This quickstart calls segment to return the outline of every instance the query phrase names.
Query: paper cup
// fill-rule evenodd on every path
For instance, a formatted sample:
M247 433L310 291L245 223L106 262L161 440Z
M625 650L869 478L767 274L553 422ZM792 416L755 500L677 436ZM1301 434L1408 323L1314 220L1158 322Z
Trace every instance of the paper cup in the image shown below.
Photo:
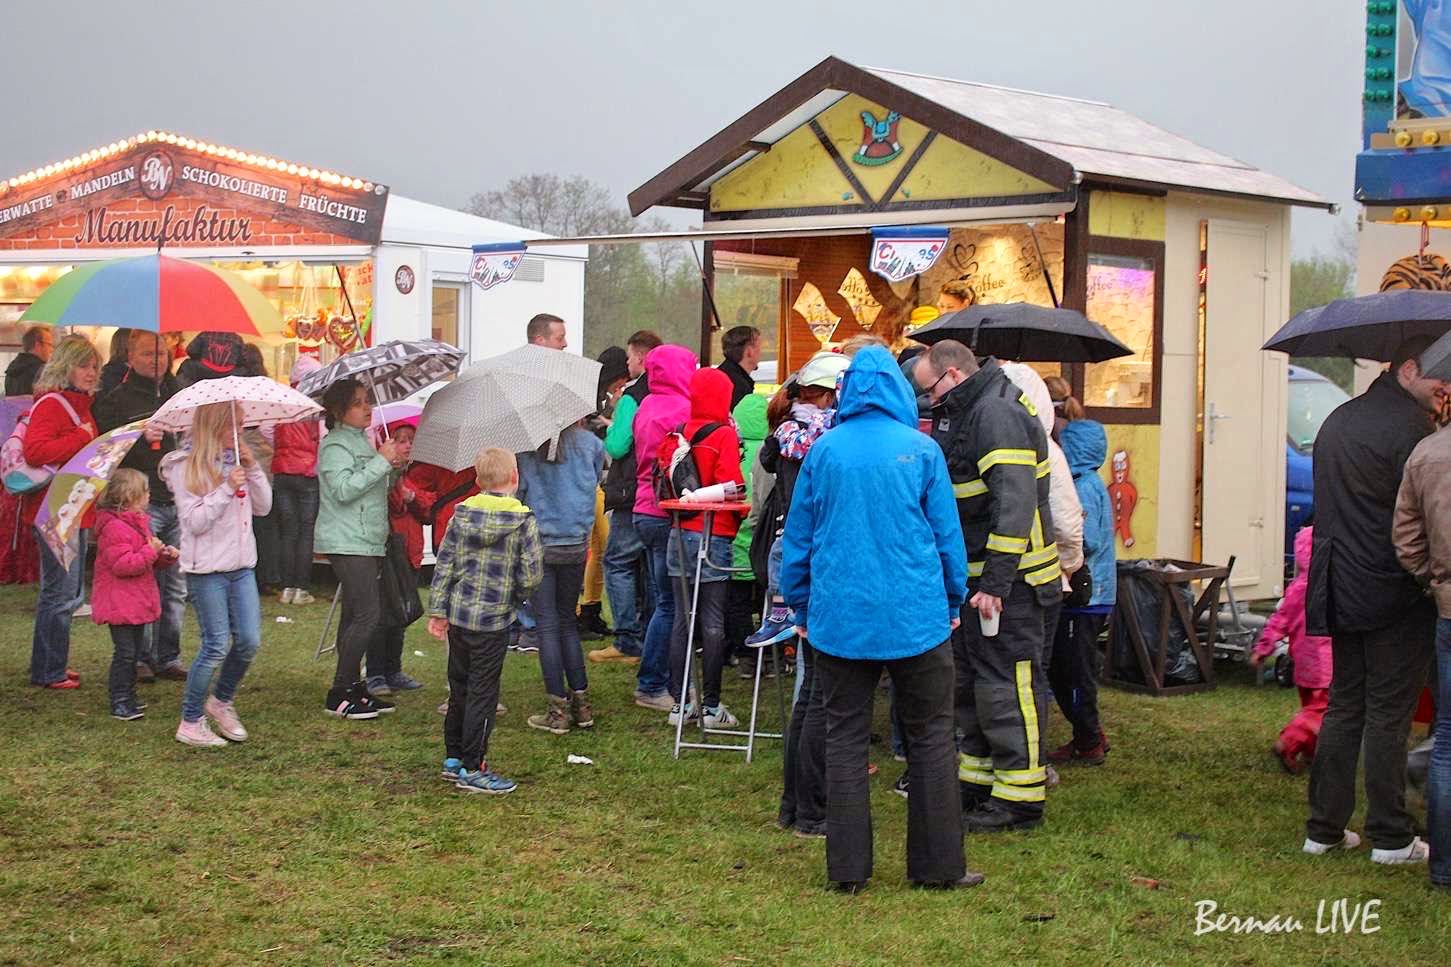
M990 618L979 612L980 626L982 635L989 638L998 636L999 631L1001 612L995 614Z

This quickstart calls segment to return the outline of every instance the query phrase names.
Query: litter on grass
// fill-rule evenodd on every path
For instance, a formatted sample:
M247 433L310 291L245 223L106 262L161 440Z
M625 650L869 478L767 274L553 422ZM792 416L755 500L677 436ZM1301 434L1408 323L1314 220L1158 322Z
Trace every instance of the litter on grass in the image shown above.
M293 618L284 615L280 615L275 618L276 623L295 623Z
M567 764L571 764L594 765L593 760L589 757L572 754L567 755Z

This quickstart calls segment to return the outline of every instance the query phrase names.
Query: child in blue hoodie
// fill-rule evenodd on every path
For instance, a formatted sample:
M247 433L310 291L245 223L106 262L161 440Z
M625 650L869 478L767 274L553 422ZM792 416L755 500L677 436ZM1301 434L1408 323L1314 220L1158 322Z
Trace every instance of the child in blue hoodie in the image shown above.
M1092 420L1081 419L1069 421L1063 428L1061 442L1084 513L1083 546L1085 566L1092 578L1092 594L1087 605L1063 608L1050 661L1049 681L1057 703L1073 729L1073 739L1047 756L1054 763L1102 764L1109 747L1098 718L1097 671L1101 658L1096 641L1113 612L1116 599L1115 536L1111 500L1098 472L1107 456L1107 441L1104 426Z

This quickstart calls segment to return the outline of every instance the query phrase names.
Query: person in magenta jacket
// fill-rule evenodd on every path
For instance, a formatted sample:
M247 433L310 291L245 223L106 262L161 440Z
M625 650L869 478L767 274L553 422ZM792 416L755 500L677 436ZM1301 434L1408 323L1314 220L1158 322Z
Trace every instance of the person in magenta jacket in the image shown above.
M135 692L137 662L145 652L146 627L161 618L161 592L152 572L175 564L179 552L152 534L149 513L149 483L146 476L133 468L117 469L98 503L96 532L97 548L92 597L92 620L99 625L109 626L113 647L108 686L112 717L125 722L143 717L145 706L139 703Z
M1251 663L1256 667L1273 652L1279 641L1288 639L1294 682L1299 692L1301 709L1284 728L1272 746L1272 753L1289 773L1298 774L1305 770L1313 759L1322 721L1328 708L1333 663L1330 638L1308 634L1306 627L1306 602L1309 570L1313 539L1313 528L1306 526L1297 533L1294 546L1296 574L1253 649Z
M640 402L632 424L636 465L636 495L633 520L645 551L647 576L656 606L645 633L643 650L637 674L636 705L669 713L674 703L669 693L669 645L677 605L667 569L667 549L670 537L670 521L654 496L653 477L659 449L666 436L691 417L690 380L697 367L697 357L684 346L665 344L650 350L644 362L650 393Z

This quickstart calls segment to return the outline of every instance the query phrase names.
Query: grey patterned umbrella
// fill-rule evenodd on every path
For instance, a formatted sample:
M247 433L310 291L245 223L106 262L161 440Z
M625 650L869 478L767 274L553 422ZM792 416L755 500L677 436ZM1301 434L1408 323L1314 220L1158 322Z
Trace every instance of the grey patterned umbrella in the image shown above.
M462 350L441 341L422 339L418 340L395 340L345 354L327 366L308 375L298 384L297 389L309 397L320 399L329 385L343 378L354 377L369 386L375 403L388 403L403 399L424 388L457 372L465 356Z
M493 445L515 452L532 451L596 409L594 398L601 366L598 362L562 351L531 345L471 365L452 383L435 392L427 401L413 446L412 459L457 471L472 466L480 450Z

